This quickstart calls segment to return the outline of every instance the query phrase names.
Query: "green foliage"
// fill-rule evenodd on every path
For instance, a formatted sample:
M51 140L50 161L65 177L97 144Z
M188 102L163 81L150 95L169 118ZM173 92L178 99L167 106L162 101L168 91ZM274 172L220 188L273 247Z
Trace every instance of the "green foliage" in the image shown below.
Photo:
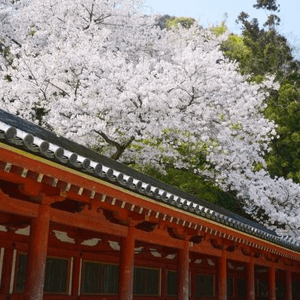
M259 84L263 82L265 79L265 77L261 75L256 75L252 77L252 80L257 83Z
M167 29L171 29L173 28L178 29L178 25L180 24L183 27L188 29L189 28L195 23L195 19L186 17L171 17L166 20L165 25Z
M160 163L164 165L165 173L150 166L142 166L134 163L130 166L168 184L190 194L239 214L246 216L241 206L239 201L236 201L235 194L228 192L225 193L212 182L205 179L187 168L185 169L179 169L175 167L177 160L166 156ZM186 161L192 165L200 169L204 169L207 164L206 157L207 153L209 147L218 147L219 145L215 141L211 140L207 142L203 142L199 139L195 139L192 143L190 139L192 134L188 132L184 132L172 129L165 129L163 133L164 139L168 140L169 137L176 149L180 154L186 157ZM144 145L153 145L159 148L162 146L159 140L139 140L141 148ZM177 135L186 137L186 142L182 142L182 138L178 140L178 141L173 137ZM135 145L131 145L130 148L138 151ZM240 128L237 123L236 128ZM220 116L221 120L224 116Z
M235 34L231 34L228 38L228 39L223 42L221 46L221 48L225 55L231 59L232 60L236 60L240 62L245 62L247 59L251 54L251 52L249 48L245 45L243 37Z
M13 61L13 56L11 52L10 47L6 46L3 44L1 38L0 40L0 55L2 55L5 59L7 62L7 63L11 65Z
M29 33L31 36L35 36L34 35L36 32L35 28L33 27L35 26L32 26Z
M249 15L243 12L239 16L238 20L242 25L242 36L232 35L222 44L222 49L225 55L231 59L239 62L239 69L242 74L250 75L250 81L254 81L260 83L265 79L267 75L274 75L280 86L280 90L269 89L270 96L266 99L267 107L265 111L266 117L274 121L278 126L277 131L278 137L273 140L271 144L271 151L266 157L268 169L272 176L282 176L293 179L296 182L300 182L300 72L300 63L293 58L291 49L286 39L276 31L276 26L279 24L280 20L276 15L270 14L262 29L259 25L257 19L249 20ZM254 7L271 11L276 11L278 7L275 0L257 0L257 4ZM255 166L256 169L261 167Z
M254 7L258 9L260 8L264 8L264 9L276 11L278 9L279 5L277 7L276 2L276 0L257 0L257 4L253 5Z
M296 86L287 80L281 84L280 91L269 99L268 106L265 112L267 117L274 120L278 125L278 131L279 137L272 142L272 150L267 157L267 162L270 173L274 176L282 176L293 179L296 182L300 182L300 165L299 161L300 157L300 101L299 103L300 95L300 84L296 85Z
M244 26L243 36L232 35L220 46L225 55L231 59L239 62L239 68L242 74L251 74L254 80L256 75L264 76L267 74L273 74L282 73L281 68L284 64L289 64L293 59L290 48L287 43L287 40L273 29L268 30L260 29L258 23L255 21L250 22L242 18Z
M245 215L239 201L236 201L235 194L231 194L230 192L225 193L212 182L206 180L198 174L193 173L193 168L189 171L187 166L185 169L179 169L175 167L176 163L176 158L165 157L160 163L164 166L165 172L161 172L161 171L152 167L151 165L143 166L132 163L130 166L153 177L181 190L197 197L225 208L241 215ZM208 153L208 147L217 147L219 146L217 142L212 140L205 142L201 141L200 138L193 139L190 132L186 132L169 128L164 130L162 134L164 140L170 140L178 152L186 158L186 162L200 169L204 169L207 164L206 156ZM161 148L160 151L164 151L161 144L161 141L153 139L144 139L137 141L140 143L130 145L130 149L138 152L143 145L147 146L150 145L159 148ZM236 124L237 130L241 127L237 124ZM220 119L225 118L221 114ZM182 137L187 138L184 142ZM178 140L175 138L178 134Z
M242 35L241 37L234 35L230 36L227 41L223 42L222 48L223 52L231 59L239 62L239 67L242 74L250 74L253 81L261 82L263 77L268 74L275 74L279 80L283 75L283 66L289 66L293 60L292 52L285 37L281 35L276 31L276 27L280 22L280 18L274 14L270 14L267 21L264 24L263 28L260 27L257 19L255 18L249 21L249 15L242 11L238 17L237 22L242 25ZM253 6L259 9L264 9L272 11L276 11L278 7L276 4L276 0L257 0L257 3Z
M222 22L219 26L212 27L211 29L212 33L218 37L219 36L223 35L228 29L225 23L226 22Z
M12 79L10 75L6 75L5 78L5 80L9 81L7 82L12 82Z
M225 208L229 210L237 213L241 215L245 215L245 214L240 206L238 201L235 200L235 195L231 195L222 191L221 189L215 186L212 182L208 181L196 174L194 174L184 170L177 169L173 167L168 168L166 174L163 174L154 169L150 167L142 168L142 171L153 177L154 177L170 185L197 197ZM141 170L140 168L137 169Z
M258 163L254 165L254 170L257 172L265 168L263 166L261 163Z

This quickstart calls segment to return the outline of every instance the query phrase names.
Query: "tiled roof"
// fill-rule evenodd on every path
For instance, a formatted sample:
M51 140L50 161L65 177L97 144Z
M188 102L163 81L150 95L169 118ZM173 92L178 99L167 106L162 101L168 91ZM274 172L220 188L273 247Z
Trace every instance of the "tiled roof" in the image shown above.
M169 205L214 221L235 229L296 251L300 252L300 245L295 241L277 236L274 232L261 225L213 204L184 192L111 159L63 137L59 137L52 132L0 109L0 141L59 163L110 182Z

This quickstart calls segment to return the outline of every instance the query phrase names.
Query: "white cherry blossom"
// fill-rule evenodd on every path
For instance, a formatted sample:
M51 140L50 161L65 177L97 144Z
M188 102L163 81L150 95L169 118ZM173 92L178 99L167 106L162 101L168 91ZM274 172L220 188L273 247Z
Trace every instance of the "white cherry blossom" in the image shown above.
M282 178L271 178L265 170L255 171L257 165L265 166L264 153L268 151L270 139L276 134L275 125L263 116L265 94L261 86L271 86L273 78L269 78L263 85L249 84L246 79L236 71L236 65L226 60L219 48L220 42L226 35L217 38L208 30L201 29L196 25L189 29L161 30L155 23L155 16L143 16L142 11L142 1L126 0L24 0L15 2L0 0L0 18L3 25L0 29L1 47L9 47L0 57L0 107L53 130L57 133L127 163L133 161L143 165L150 165L163 171L165 161L171 162L178 168L186 169L214 181L225 190L235 191L242 202L246 211L259 221L285 235L296 238L299 234L300 212L300 186ZM199 162L204 157L205 163Z

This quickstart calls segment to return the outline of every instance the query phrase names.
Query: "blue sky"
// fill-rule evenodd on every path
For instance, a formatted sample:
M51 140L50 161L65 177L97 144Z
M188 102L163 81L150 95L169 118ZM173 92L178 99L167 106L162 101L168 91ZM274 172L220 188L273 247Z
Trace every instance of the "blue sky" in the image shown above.
M194 18L200 22L205 27L210 24L216 25L225 19L225 14L227 14L227 18L226 22L228 27L231 32L240 33L239 25L235 23L235 21L241 11L247 12L252 17L256 17L263 23L266 19L266 11L253 9L253 5L257 2L254 0L146 0L147 10L153 13L168 14L172 16L189 16ZM280 0L276 1L280 4L280 11L278 14L281 19L281 24L279 28L279 32L286 36L288 40L295 48L299 48L298 50L297 57L300 57L300 0Z

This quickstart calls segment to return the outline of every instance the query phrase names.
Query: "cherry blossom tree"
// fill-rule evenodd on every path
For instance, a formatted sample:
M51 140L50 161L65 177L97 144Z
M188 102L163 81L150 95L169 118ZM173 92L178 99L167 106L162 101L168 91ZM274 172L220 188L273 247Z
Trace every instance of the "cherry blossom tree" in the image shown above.
M4 26L0 29L1 45L7 51L2 51L0 75L0 107L53 130L57 133L126 163L135 162L141 165L149 165L163 171L166 164L203 176L219 185L222 189L234 191L248 213L271 228L275 226L280 234L296 237L298 232L299 214L299 186L281 178L271 178L263 168L265 164L263 157L275 132L275 125L263 117L265 93L264 85L273 85L271 78L261 84L249 84L245 78L236 71L236 65L225 58L219 48L220 43L226 36L215 37L209 30L204 30L196 24L187 29L162 30L155 24L155 16L143 16L142 11L142 2L131 0L47 0L43 1L31 0L12 3L1 0L0 16Z

